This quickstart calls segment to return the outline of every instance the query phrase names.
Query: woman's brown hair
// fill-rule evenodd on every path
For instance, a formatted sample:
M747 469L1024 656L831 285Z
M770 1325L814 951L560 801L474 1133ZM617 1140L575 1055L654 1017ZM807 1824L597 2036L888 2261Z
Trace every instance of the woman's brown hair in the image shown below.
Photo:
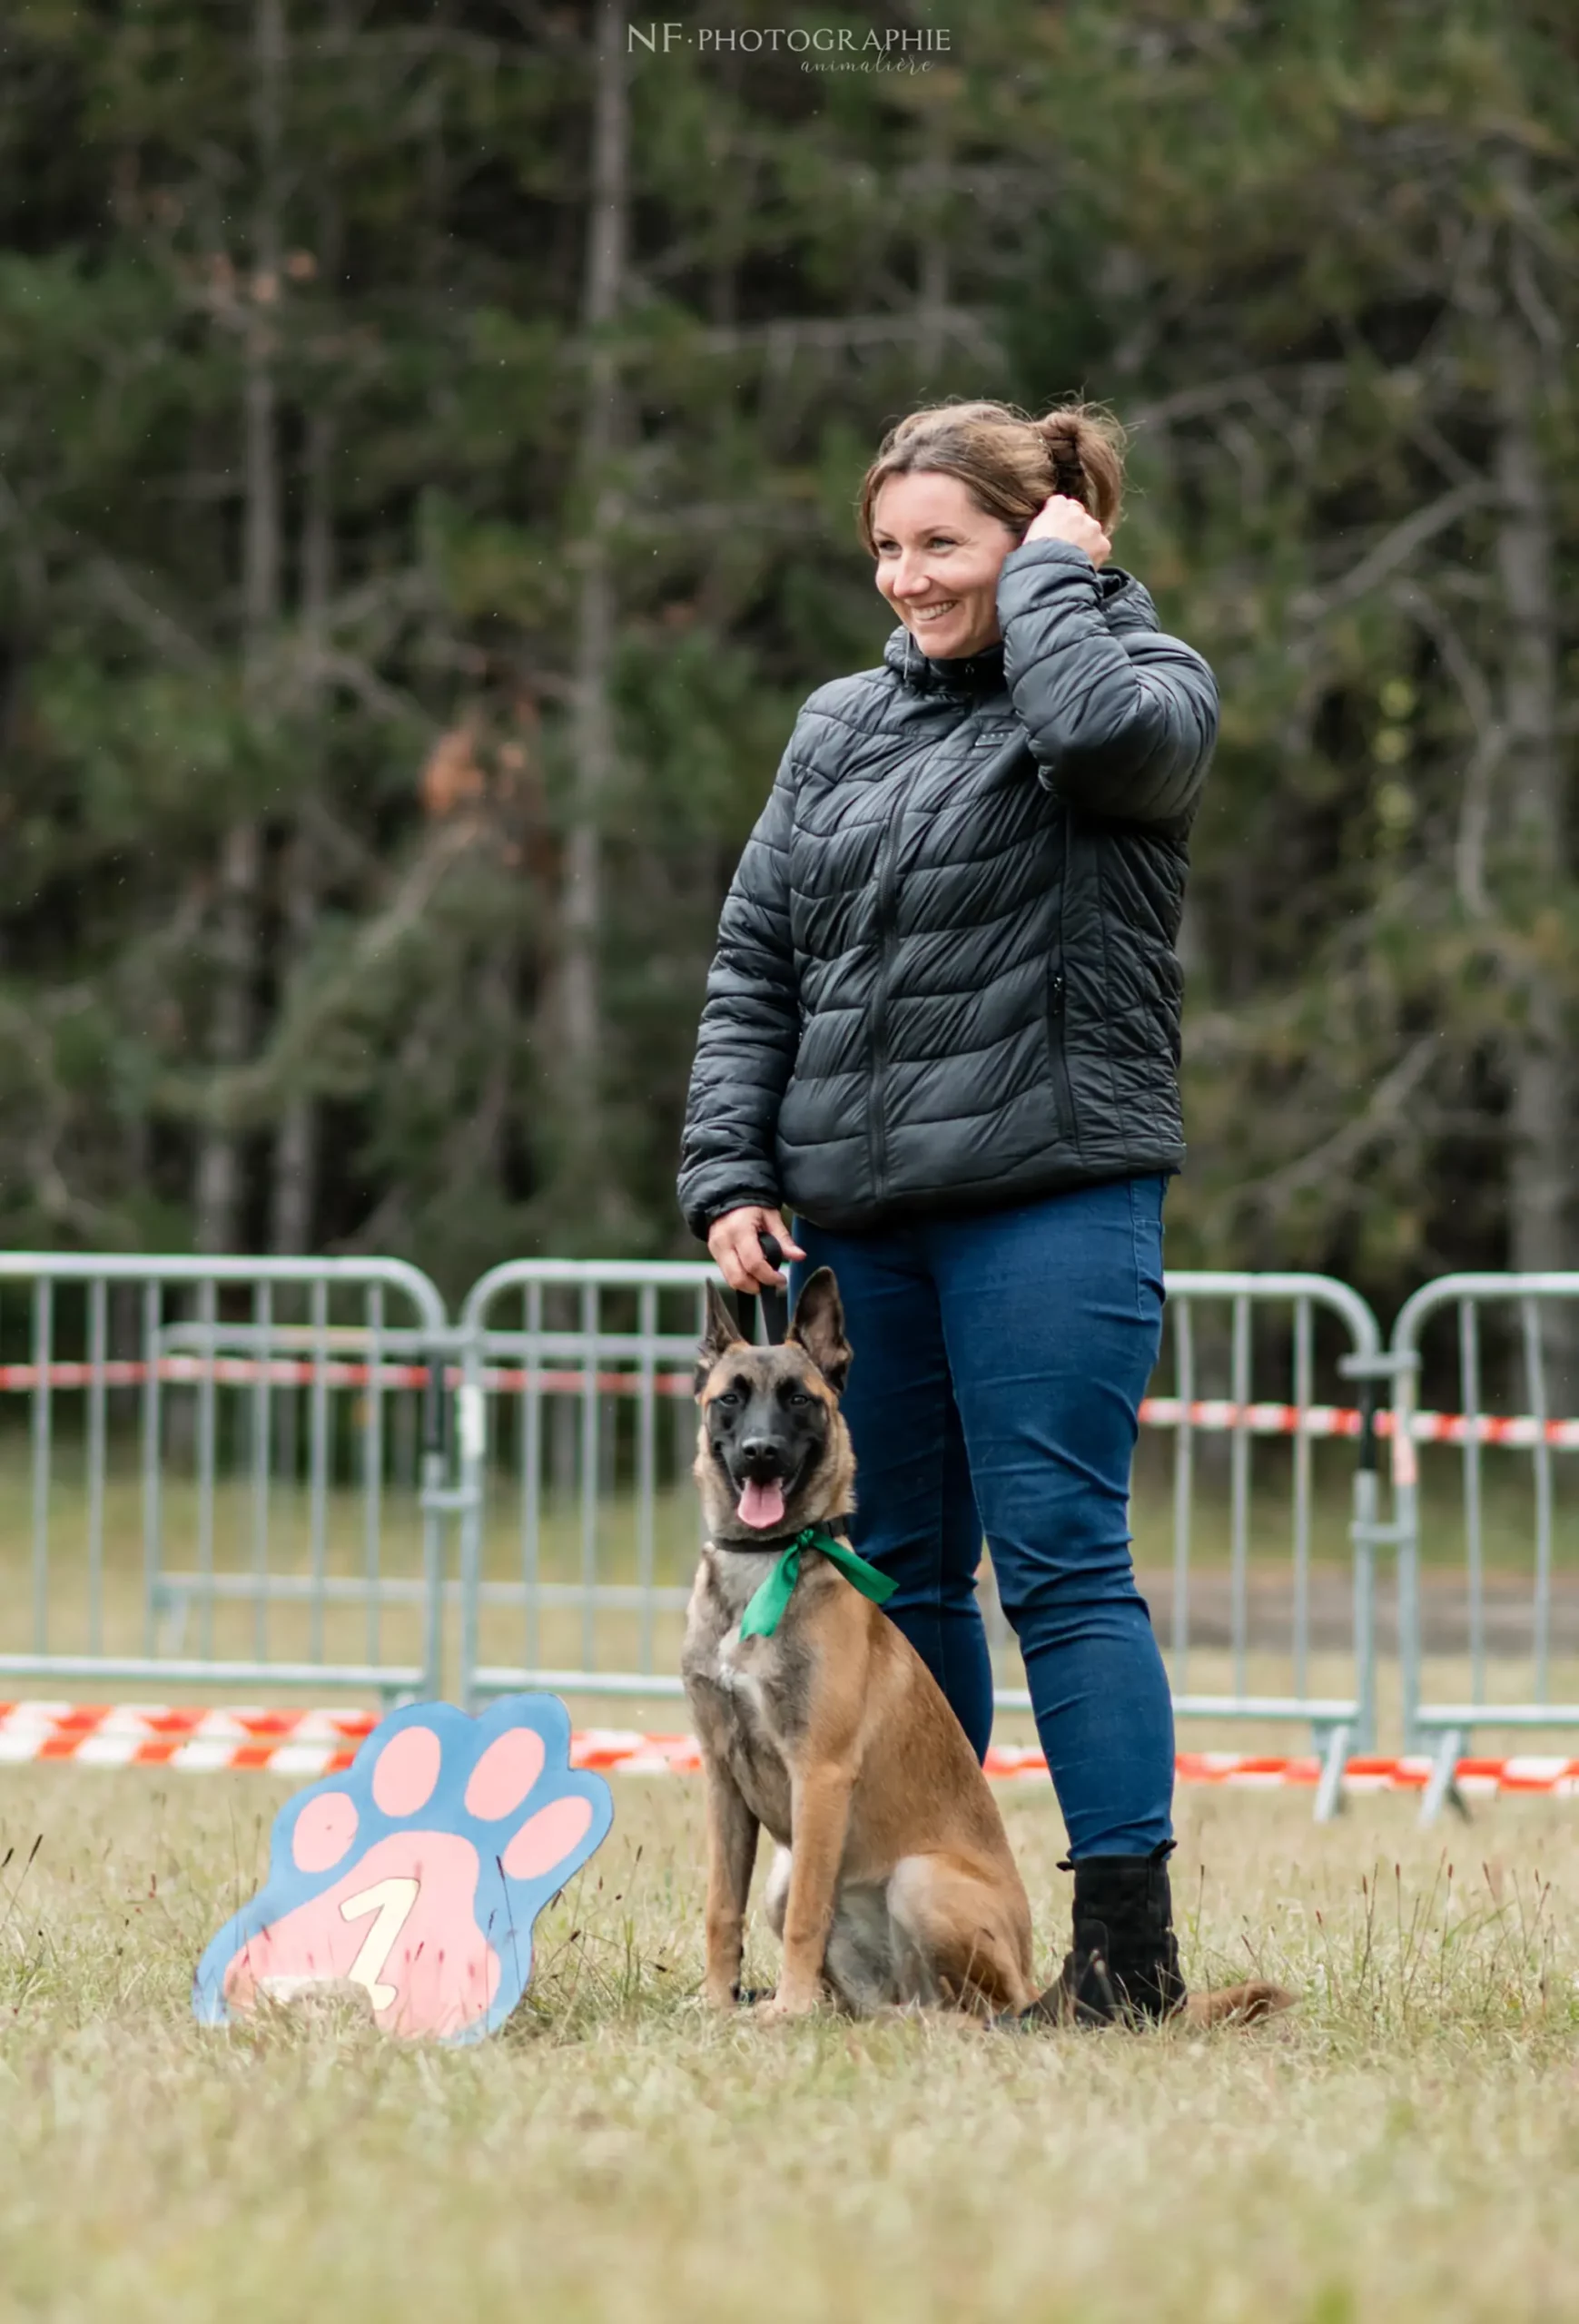
M856 511L862 547L875 556L873 511L878 492L892 476L925 472L951 475L961 480L982 511L1021 535L1052 493L1076 499L1110 535L1118 521L1122 497L1125 431L1105 409L1082 403L1065 403L1036 418L1003 403L977 400L926 407L908 415L889 431L864 479Z

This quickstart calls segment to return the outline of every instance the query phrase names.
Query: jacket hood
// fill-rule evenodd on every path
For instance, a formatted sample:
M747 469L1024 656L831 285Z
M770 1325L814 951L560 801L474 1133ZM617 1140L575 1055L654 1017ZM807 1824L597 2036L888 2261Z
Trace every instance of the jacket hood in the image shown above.
M932 657L923 653L909 629L902 624L893 631L884 647L883 662L904 684L918 693L946 693L970 694L992 691L1003 682L1003 648L1001 640L971 655L954 658Z

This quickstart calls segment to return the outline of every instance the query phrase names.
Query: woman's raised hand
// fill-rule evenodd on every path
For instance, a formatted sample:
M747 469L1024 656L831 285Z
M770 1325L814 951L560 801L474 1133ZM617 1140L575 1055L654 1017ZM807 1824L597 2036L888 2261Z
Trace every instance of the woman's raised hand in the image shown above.
M1024 535L1024 543L1039 539L1062 540L1083 549L1099 570L1110 556L1112 544L1108 534L1092 516L1073 497L1054 494L1048 498Z
M765 1287L783 1288L787 1278L770 1266L761 1248L760 1237L765 1231L775 1236L786 1258L803 1259L806 1255L793 1238L778 1209L748 1204L727 1211L714 1220L707 1235L707 1246L730 1287L738 1292L755 1293Z

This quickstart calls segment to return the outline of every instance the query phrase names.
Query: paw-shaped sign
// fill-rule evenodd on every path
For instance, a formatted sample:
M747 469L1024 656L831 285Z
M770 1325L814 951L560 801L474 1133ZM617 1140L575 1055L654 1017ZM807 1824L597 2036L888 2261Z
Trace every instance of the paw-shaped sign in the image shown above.
M534 1693L504 1699L476 1719L446 1704L420 1704L394 1713L370 1734L349 1769L296 1794L274 1820L268 1883L210 1944L195 1974L192 2005L199 2022L218 2025L262 1999L286 2003L329 1985L360 1985L379 2025L390 2033L464 2043L495 2031L510 2014L528 1981L534 1918L603 1841L612 1819L611 1794L602 1777L568 1768L569 1718L557 1697Z

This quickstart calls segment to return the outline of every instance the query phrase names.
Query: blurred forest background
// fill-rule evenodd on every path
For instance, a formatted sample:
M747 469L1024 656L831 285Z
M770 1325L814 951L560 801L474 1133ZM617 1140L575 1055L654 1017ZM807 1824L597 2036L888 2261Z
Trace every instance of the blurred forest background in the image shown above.
M1579 849L1570 775L1579 728L1579 11L1562 0L971 0L969 9L672 4L666 54L597 0L10 0L0 44L0 1240L12 1245L398 1251L455 1286L511 1253L686 1252L672 1183L696 1018L721 897L804 695L830 675L875 663L889 626L851 521L858 479L885 425L923 398L1097 396L1134 427L1133 495L1115 554L1217 668L1226 707L1185 928L1188 1172L1170 1198L1170 1261L1331 1267L1384 1305L1442 1265L1579 1263ZM781 37L791 26L947 32L925 72L805 72Z

